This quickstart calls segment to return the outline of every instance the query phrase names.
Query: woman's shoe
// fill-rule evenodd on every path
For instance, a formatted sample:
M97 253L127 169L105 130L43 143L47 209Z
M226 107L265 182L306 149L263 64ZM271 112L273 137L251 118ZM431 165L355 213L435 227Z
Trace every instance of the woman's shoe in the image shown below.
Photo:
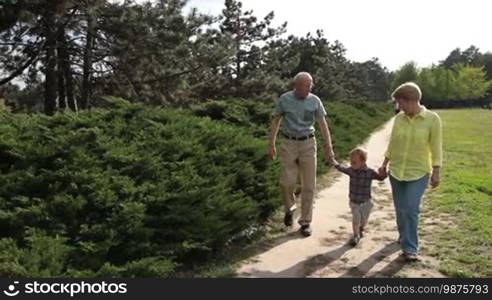
M407 262L415 262L420 260L417 254L415 253L404 253L404 257Z

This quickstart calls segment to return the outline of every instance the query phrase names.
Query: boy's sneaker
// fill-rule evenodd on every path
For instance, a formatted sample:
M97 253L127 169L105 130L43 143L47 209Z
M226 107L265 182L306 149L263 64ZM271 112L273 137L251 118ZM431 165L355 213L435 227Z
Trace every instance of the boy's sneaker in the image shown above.
M293 213L289 211L290 212L286 212L284 218L284 222L285 226L292 226L293 222Z
M350 241L349 242L351 246L355 246L359 243L360 239L360 237L355 235L350 239Z
M312 232L312 231L310 227L310 225L301 225L300 232L301 230L302 235L306 237L311 236Z

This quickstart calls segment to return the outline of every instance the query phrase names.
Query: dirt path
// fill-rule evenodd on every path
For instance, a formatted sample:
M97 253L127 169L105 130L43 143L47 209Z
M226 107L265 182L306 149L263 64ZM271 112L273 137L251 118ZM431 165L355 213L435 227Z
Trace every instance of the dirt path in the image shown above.
M437 270L437 262L431 257L421 256L421 262L409 264L405 263L400 254L400 247L395 241L397 237L394 208L392 202L390 185L388 178L383 182L374 181L373 186L373 193L374 207L365 236L355 248L348 245L348 241L351 236L351 216L348 204L348 189L349 177L333 170L328 176L335 177L335 182L329 187L319 191L316 197L312 223L313 233L311 237L304 238L300 235L297 224L284 236L272 242L268 250L244 261L236 272L238 277L444 277ZM368 166L375 168L379 166L388 142L392 124L392 119L371 135L362 146L369 151ZM425 247L426 243L425 238L421 237L421 247Z

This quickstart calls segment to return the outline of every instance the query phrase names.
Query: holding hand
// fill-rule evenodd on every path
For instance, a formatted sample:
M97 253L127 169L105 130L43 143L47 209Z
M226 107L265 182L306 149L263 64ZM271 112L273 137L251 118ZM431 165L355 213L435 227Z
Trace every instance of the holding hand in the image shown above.
M386 168L382 169L380 169L382 168L378 169L379 175L383 177L387 177L388 176Z
M329 162L330 164L334 164L335 155L332 148L328 146L326 147L325 148L325 158L326 162Z
M388 175L387 171L387 167L384 165L382 165L378 170L379 175L386 177Z
M326 164L337 165L338 163L335 158L335 156L333 152L333 150L329 151L326 148L325 151L325 161L328 163Z

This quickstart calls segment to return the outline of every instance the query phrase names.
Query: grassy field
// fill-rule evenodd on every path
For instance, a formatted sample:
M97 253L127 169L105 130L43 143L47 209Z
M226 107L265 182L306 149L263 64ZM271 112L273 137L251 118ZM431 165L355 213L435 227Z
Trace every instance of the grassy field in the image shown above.
M437 111L443 120L444 164L441 178L442 182L439 188L429 193L427 201L430 209L424 214L424 220L428 223L430 218L435 220L436 228L422 228L427 240L432 241L432 245L427 251L441 261L440 269L446 276L455 277L492 277L492 122L492 110L443 110Z

